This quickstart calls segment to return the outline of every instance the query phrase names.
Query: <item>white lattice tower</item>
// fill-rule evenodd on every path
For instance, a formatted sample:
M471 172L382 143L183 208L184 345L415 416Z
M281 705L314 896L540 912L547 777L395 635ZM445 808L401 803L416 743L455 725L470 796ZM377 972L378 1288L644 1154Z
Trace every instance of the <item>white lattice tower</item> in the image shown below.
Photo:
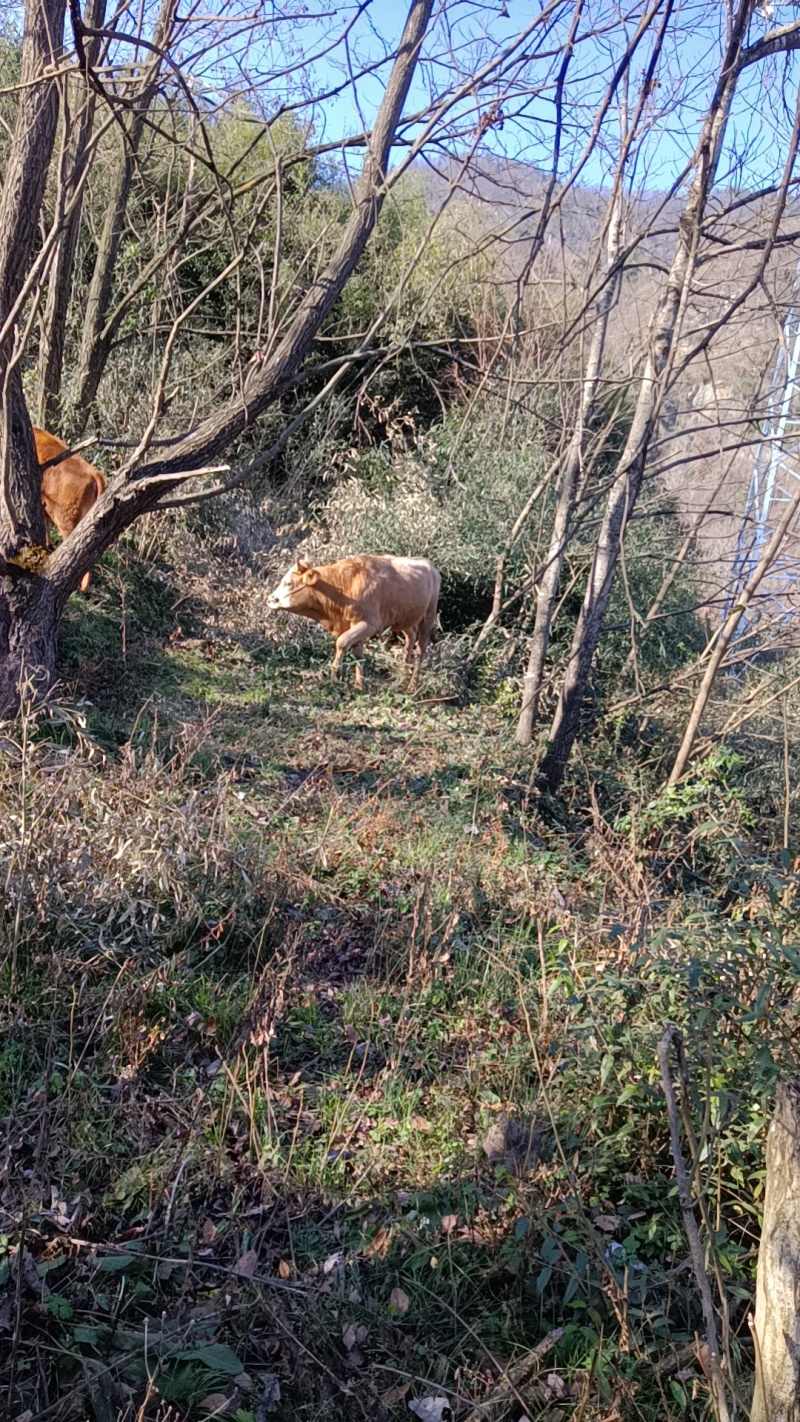
M737 597L756 567L760 556L787 504L796 493L800 472L800 268L798 264L792 305L784 323L782 340L774 370L767 409L762 426L762 437L757 449L724 609L725 620L735 606ZM739 634L754 630L759 622L786 623L797 609L796 596L800 589L800 558L797 551L797 528L790 529L783 548L762 583L739 628Z

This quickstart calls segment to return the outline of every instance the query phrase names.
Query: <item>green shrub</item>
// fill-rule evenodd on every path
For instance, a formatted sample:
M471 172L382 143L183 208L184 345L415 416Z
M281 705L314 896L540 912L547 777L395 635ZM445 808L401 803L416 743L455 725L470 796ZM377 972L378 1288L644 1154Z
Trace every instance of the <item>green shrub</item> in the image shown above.
M390 449L369 450L353 458L348 474L317 506L318 524L310 539L313 556L320 561L364 552L430 557L443 574L442 619L444 627L455 631L484 618L490 609L497 557L522 506L545 470L548 457L538 419L531 416L514 416L504 432L502 412L487 404L468 417L460 406L453 407L441 424L420 437L413 452L393 455ZM510 557L511 568L519 574L538 543L538 529L524 535Z

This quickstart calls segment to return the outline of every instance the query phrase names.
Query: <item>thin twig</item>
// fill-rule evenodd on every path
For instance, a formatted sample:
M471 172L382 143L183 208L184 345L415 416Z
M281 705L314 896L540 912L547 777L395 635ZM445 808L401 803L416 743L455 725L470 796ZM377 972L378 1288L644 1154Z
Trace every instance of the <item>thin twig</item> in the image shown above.
M711 1400L717 1422L731 1422L720 1358L716 1319L709 1280L706 1272L702 1246L680 1142L679 1110L670 1071L669 1056L671 1044L675 1044L679 1065L683 1070L684 1054L682 1035L675 1026L669 1025L662 1036L657 1053L668 1114L671 1150L678 1189L678 1196L689 1246L692 1265L702 1304L708 1353L707 1372L711 1389Z
M784 695L782 702L783 740L784 782L785 793L784 798L784 812L783 845L784 850L788 852L789 848L790 816L791 783L790 768L787 696Z

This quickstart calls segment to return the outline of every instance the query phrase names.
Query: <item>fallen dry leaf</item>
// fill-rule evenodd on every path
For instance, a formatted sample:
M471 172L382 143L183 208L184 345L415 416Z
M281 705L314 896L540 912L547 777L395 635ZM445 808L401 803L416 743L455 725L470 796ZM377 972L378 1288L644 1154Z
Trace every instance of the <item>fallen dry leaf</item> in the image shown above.
M10 1270L12 1279L16 1281L21 1271L22 1281L25 1288L45 1299L49 1298L50 1290L44 1278L39 1278L34 1258L28 1250L24 1250L21 1255L17 1253L11 1257Z
M440 1397L428 1397L413 1400L408 1403L408 1409L424 1422L442 1422L445 1411L450 1412L448 1399Z
M381 1395L381 1402L386 1409L390 1408L404 1399L410 1387L410 1382L407 1381L391 1388Z
M482 1144L483 1151L489 1160L501 1160L505 1152L506 1146L506 1136L509 1118L507 1111L502 1111L490 1125L484 1137Z
M441 1228L446 1234L450 1234L456 1227L458 1223L458 1216L454 1214L449 1214L442 1217L441 1222Z
M261 1395L255 1409L256 1422L263 1422L266 1416L275 1412L281 1399L281 1391L278 1379L274 1374L268 1373L262 1375L260 1379Z
M291 1277L292 1271L291 1265L286 1260L280 1260L278 1266L278 1272L281 1279L287 1279Z
M535 1391L540 1400L544 1403L555 1401L559 1402L568 1400L577 1396L580 1390L578 1384L570 1384L559 1374L552 1372L537 1384Z
M376 1257L385 1258L389 1250L391 1243L391 1230L381 1226L364 1250L365 1255Z
M620 1223L619 1217L612 1215L597 1215L593 1221L594 1225L599 1229L605 1232L614 1232L618 1227Z
M352 1322L346 1324L342 1331L342 1339L345 1349L349 1352L357 1345L363 1343L367 1337L368 1331L365 1325Z
M252 1278L254 1275L258 1266L258 1256L257 1251L251 1249L245 1252L238 1260L234 1271L236 1274L246 1278Z
M463 1226L458 1233L458 1240L465 1241L478 1245L487 1245L490 1241L489 1237L473 1227L467 1226Z
M405 1314L408 1310L410 1303L409 1297L402 1288L396 1287L391 1290L389 1303L391 1308L394 1308L399 1314Z
M209 1416L217 1416L227 1412L232 1405L232 1400L230 1396L224 1393L217 1392L208 1395L199 1403L199 1407Z

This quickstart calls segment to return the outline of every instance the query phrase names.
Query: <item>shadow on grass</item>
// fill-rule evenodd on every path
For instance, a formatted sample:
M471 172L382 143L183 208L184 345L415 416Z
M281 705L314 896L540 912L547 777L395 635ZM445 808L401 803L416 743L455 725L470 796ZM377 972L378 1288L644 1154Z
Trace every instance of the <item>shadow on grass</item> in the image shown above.
M498 911L436 918L424 888L405 906L342 907L283 884L269 904L251 902L247 931L233 924L232 903L162 951L127 956L112 925L105 956L40 941L18 957L13 995L20 1008L0 1053L0 1088L7 1160L0 1221L0 1331L9 1343L0 1372L13 1417L200 1418L213 1411L238 1418L404 1418L410 1401L439 1397L460 1417L541 1416L613 1403L620 1415L664 1417L658 1372L643 1370L641 1347L671 1370L694 1369L693 1332L700 1320L689 1282L668 1274L684 1246L668 1212L653 1237L654 1208L670 1190L652 1148L616 1135L592 1144L583 1107L559 1100L548 1115L536 1042L549 1075L570 1068L567 1038L543 1031L534 999L541 966L534 926L515 930ZM621 1195L624 1167L645 1165ZM630 1353L625 1328L634 1328L639 1352ZM559 970L558 953L550 947L549 973Z

